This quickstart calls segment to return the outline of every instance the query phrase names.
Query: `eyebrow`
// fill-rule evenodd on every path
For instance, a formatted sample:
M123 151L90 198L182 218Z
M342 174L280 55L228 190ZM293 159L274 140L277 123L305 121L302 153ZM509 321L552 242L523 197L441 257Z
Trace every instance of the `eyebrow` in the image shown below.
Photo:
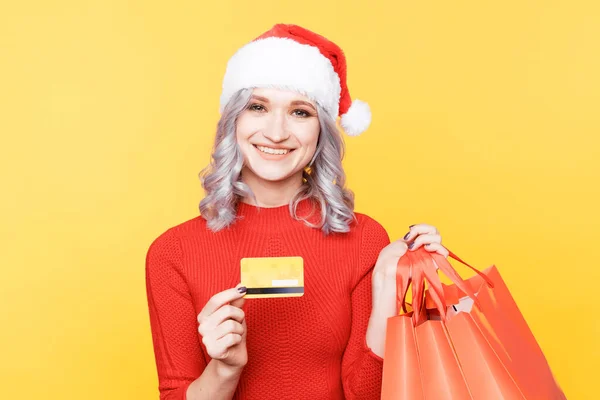
M315 107L310 103L305 101L297 100L298 101L294 101L290 104L295 105L305 105L311 108L315 111L316 111Z
M311 108L315 111L317 111L314 106L310 103L306 101L300 100L296 100L291 102L291 105L305 105ZM252 94L251 98L265 103L269 103L268 99L264 97L253 95Z

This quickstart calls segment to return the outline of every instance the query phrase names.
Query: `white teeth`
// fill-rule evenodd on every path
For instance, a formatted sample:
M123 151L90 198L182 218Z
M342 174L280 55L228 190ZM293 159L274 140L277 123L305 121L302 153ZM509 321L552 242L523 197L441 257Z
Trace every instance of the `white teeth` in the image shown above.
M274 149L262 146L256 146L260 151L268 154L283 155L288 153L289 151L290 150L284 149Z

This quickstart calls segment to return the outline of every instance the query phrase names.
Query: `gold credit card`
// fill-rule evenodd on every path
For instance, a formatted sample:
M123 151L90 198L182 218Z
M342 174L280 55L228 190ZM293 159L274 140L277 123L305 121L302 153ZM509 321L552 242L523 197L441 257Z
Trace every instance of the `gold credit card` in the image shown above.
M304 295L304 285L303 262L302 257L260 257L258 258L243 258L241 261L241 284L247 288L245 298L264 298L287 297L298 297Z

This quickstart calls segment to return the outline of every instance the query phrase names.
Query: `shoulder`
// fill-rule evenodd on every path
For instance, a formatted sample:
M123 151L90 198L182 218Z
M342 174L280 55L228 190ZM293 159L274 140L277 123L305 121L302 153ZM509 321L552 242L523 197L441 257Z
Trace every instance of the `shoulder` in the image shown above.
M359 236L361 237L361 245L380 245L385 242L384 248L390 241L389 236L386 230L382 224L373 218L363 213L354 212L357 220L356 228L359 232Z
M166 263L173 265L178 264L182 256L181 245L181 241L190 236L205 235L209 233L206 222L200 215L196 217L173 226L165 230L152 240L148 248L146 256L146 268L158 265L163 265Z
M161 233L153 240L152 245L160 243L171 238L184 239L191 236L208 235L212 233L208 228L207 222L200 214L199 216L192 218L168 228Z
M375 264L382 249L390 243L389 235L383 225L371 217L365 214L355 212L357 223L356 229L359 229L360 245L359 267L362 273L371 269Z

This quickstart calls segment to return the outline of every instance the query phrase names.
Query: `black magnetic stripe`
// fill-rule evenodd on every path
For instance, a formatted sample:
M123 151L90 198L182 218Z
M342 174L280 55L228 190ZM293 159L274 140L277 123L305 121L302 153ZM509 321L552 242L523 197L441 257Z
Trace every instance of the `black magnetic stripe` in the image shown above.
M304 287L269 287L267 288L247 288L246 294L281 294L300 293L304 293Z

